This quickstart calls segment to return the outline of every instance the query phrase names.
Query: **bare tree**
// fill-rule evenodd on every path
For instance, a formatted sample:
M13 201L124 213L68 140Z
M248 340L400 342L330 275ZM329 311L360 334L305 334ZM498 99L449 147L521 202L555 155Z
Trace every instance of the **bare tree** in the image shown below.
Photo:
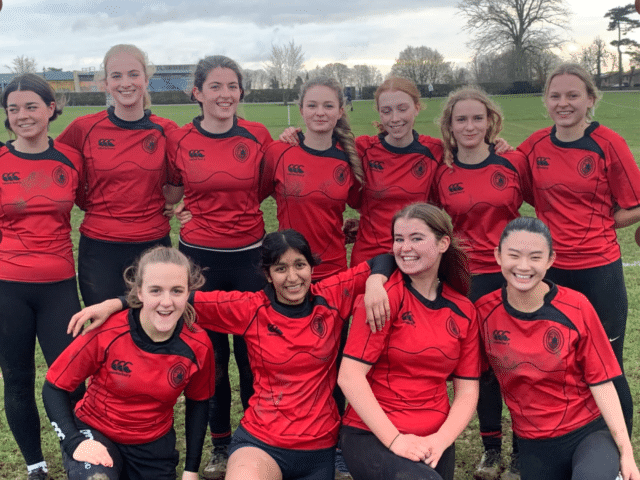
M632 30L640 27L640 20L629 18L629 15L635 13L635 8L633 4L629 4L624 6L610 9L603 17L609 18L610 22L607 28L608 31L618 31L618 39L609 43L617 48L618 54L618 68L620 77L619 86L622 87L624 72L622 62L622 57L623 53L627 53L633 55L633 52L623 52L621 47L634 47L640 50L640 44L634 40L627 38L623 38Z
M348 86L348 84L351 80L353 76L353 72L347 65L340 63L330 63L321 68L321 73L326 76L335 78L340 84L344 86Z
M544 85L548 76L554 68L563 61L560 57L549 50L535 50L529 57L529 63L532 79L541 85Z
M263 69L254 70L244 69L244 75L245 79L244 81L245 85L244 86L246 90L259 89L264 89L269 87L270 79L268 73Z
M304 54L301 46L297 46L293 40L284 46L272 45L268 63L265 64L265 69L269 74L269 76L275 78L281 88L288 89L294 85L296 78L300 73L304 64Z
M597 87L600 88L602 78L602 71L603 67L607 67L610 63L614 64L615 60L615 55L606 48L606 42L597 36L589 46L584 47L578 52L571 56L573 61L581 65L592 74L596 81Z
M568 30L568 22L569 12L565 6L564 0L466 0L458 3L458 8L467 19L465 29L476 35L469 45L479 54L513 52L514 66L513 80L528 80L527 55L559 46L565 41L552 30L552 26Z
M372 86L381 83L381 75L379 71L376 67L365 65L355 65L353 68L353 80L355 84L356 88L361 89L367 86Z
M23 55L14 58L12 62L13 66L5 65L4 66L9 69L16 74L32 73L36 73L36 63L35 59Z
M452 68L450 62L445 62L443 57L437 50L424 46L416 47L408 46L401 52L391 70L392 74L404 77L413 81L417 84L437 83L445 78L446 74L450 74Z

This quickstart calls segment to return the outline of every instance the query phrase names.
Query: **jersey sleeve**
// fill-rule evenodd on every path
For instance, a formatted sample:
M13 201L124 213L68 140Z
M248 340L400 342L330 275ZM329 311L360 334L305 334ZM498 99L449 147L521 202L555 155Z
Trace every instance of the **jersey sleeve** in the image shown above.
M381 331L376 332L372 332L366 320L366 312L364 304L364 298L361 294L357 299L353 311L353 315L346 345L344 351L345 356L369 365L373 365L377 362L387 343L391 332L392 320L388 320ZM392 307L392 312L391 319L394 319L394 312Z
M353 309L354 303L358 295L364 294L367 280L372 271L370 265L377 265L373 260L364 262L343 272L338 273L320 281L313 290L313 291L331 299L331 303L337 307L341 318L345 319L349 317ZM376 266L377 270L380 267ZM379 271L376 273L383 273Z
M258 309L264 304L262 292L241 292L235 291L231 292L215 291L206 292L196 291L193 297L193 305L197 314L197 324L203 328L222 333L238 335L243 335L255 317Z
M278 160L280 156L280 149L277 148L278 142L273 142L270 147L266 149L261 161L260 168L259 195L259 201L261 202L274 193L275 189L274 181L275 177L275 171Z
M54 362L49 369L46 376L46 380L54 387L70 392L74 391L77 387L96 372L102 365L102 359L105 358L105 349L100 340L100 334L104 332L104 328L99 328L86 335L77 337L60 355ZM123 314L123 312L119 312L109 317Z
M601 384L611 380L621 375L622 373L603 326L590 302L584 297L580 305L580 310L584 324L584 328L585 334L580 337L577 345L576 360L583 368L585 381L590 386Z
M77 150L82 151L86 135L78 121L73 121L60 133L56 139L56 141L67 145L76 149Z
M208 336L203 333L202 340L205 344L202 349L197 359L200 368L191 378L184 391L185 397L195 401L200 401L207 400L213 396L215 392L215 382L213 381L215 372L215 367L214 354L212 346Z
M517 171L520 182L520 190L524 201L533 206L534 206L532 176L531 169L526 157L521 150L516 150L514 151L508 152L504 155Z
M481 361L478 314L474 306L470 316L468 328L464 337L460 339L461 344L460 359L452 375L457 378L466 379L479 379L481 370Z
M167 169L167 184L175 186L183 186L183 182L181 172L177 165L177 161L179 145L179 138L183 138L182 137L177 130L167 135L166 157Z
M609 167L607 170L607 178L616 203L622 208L629 209L640 206L640 170L625 140L616 133L611 131L611 140L608 145L608 150L605 154L609 160Z

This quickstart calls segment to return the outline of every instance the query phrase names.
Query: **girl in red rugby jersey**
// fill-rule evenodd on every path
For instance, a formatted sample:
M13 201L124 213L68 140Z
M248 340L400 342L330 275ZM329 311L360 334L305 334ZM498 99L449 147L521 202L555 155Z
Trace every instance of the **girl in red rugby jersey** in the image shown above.
M185 428L186 432L186 460L182 480L197 480L206 426L209 399L213 393L213 372L215 368L211 344L204 330L194 325L195 313L188 301L190 293L205 283L200 269L193 266L186 256L173 248L158 246L143 254L135 266L128 269L125 276L129 285L128 302L132 308L112 316L107 326L75 340L49 368L43 390L43 399L48 415L61 442L64 466L70 480L87 480L101 478L112 480L175 480L178 455L175 447L176 435L173 427L174 405L183 391L186 398ZM91 381L84 397L72 411L68 393L90 377Z
M545 85L544 102L554 125L535 132L518 147L526 155L531 173L533 200L537 215L549 228L553 236L556 259L546 276L553 282L579 291L587 297L597 312L623 371L623 352L628 306L620 249L615 230L640 221L640 171L624 139L615 132L592 120L599 94L590 74L577 64L564 64L557 67L549 76ZM626 378L622 375L614 380L622 406L628 430L632 430L633 402Z
M569 478L593 480L640 479L619 399L613 381L623 375L611 345L594 309L584 295L546 279L556 257L550 231L542 221L529 217L519 217L505 227L494 255L507 282L504 287L479 299L475 304L479 314L481 337L488 362L495 372L511 414L512 426L519 439L521 480L565 480Z
M344 109L343 87L333 78L319 76L307 81L301 88L299 103L300 112L306 125L306 132L297 134L296 145L276 141L266 152L263 164L261 183L261 194L262 198L272 195L276 201L280 229L293 228L303 233L323 262L314 271L314 280L319 280L345 270L347 266L345 240L342 230L344 209L347 204L353 205L359 195L359 190L362 179L362 165L355 148L354 140Z
M417 203L408 206L396 214L393 221L393 253L399 268L384 286L389 296L390 318L378 333L372 333L364 320L364 306L357 303L337 382L350 402L342 422L341 438L343 453L351 474L355 480L384 480L392 478L450 480L454 478L455 456L454 441L467 425L476 409L480 368L480 348L476 310L466 296L470 284L466 253L457 244L448 215L434 205ZM446 382L451 376L455 393L450 406Z
M180 190L167 186L166 142L168 133L178 127L173 121L153 115L149 110L150 98L147 89L152 72L146 54L134 45L120 44L110 48L103 60L105 90L113 100L113 105L106 110L77 118L58 136L57 140L82 151L84 169L79 192L79 206L86 212L81 225L78 258L78 280L85 305L90 305L124 293L123 271L146 250L156 244L171 245L169 220L164 214L165 204L179 201Z
M17 137L0 148L0 284L0 366L3 375L4 405L8 425L26 462L29 480L45 480L49 478L41 447L39 417L34 389L36 373L34 361L36 337L39 342L46 362L49 366L71 341L60 321L80 309L72 249L70 216L83 170L82 158L78 150L48 138L49 123L57 118L63 109L56 103L55 92L43 78L32 73L14 77L2 94L2 105L7 116L4 126ZM83 394L81 386L74 394L75 400Z
M519 209L525 196L529 197L528 169L525 156L520 151L509 151L497 155L494 142L502 127L503 118L499 107L479 88L466 87L451 93L440 118L440 125L444 147L444 162L438 167L433 184L433 198L451 217L454 230L463 240L463 245L468 251L472 276L469 298L473 301L501 286L504 280L496 263L493 252L504 226L511 220L519 216ZM485 452L475 474L476 479L495 480L500 473L502 425L502 401L499 386L490 369L481 377L478 410L480 430ZM517 440L514 440L510 469L502 475L503 480L517 479Z
M190 123L175 131L169 137L168 151L171 174L170 182L184 189L184 205L178 207L177 212L182 214L179 249L204 268L206 280L203 291L222 290L259 291L265 283L258 268L265 229L258 192L260 166L265 149L272 141L270 134L262 124L238 117L237 109L244 96L242 73L237 63L228 57L218 55L206 57L197 63L191 98L200 105L202 113ZM209 332L216 358L216 392L211 402L210 425L213 447L211 459L203 473L205 477L214 479L224 476L228 446L232 434L230 423L231 393L228 369L230 351L228 333ZM234 354L240 375L240 397L245 410L252 392L252 377L244 340L237 334L234 338Z

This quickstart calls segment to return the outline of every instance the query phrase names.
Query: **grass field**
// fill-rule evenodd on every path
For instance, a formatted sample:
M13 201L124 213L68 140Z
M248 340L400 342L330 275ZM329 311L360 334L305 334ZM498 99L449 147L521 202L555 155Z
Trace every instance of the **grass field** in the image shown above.
M640 250L633 238L634 226L618 231L625 267L625 277L629 299L629 310L625 354L625 366L635 403L635 433L632 439L636 452L636 459L640 461L639 409L640 408ZM611 92L605 94L596 112L596 119L621 134L627 141L636 159L640 160L640 92ZM503 110L505 117L503 136L510 144L516 146L535 130L550 124L539 96L506 96L496 98ZM24 462L5 420L3 401L3 391L0 391L0 476L1 480L26 479ZM476 418L457 441L457 462L456 479L465 480L472 478L472 473L481 454L481 446ZM287 107L280 105L246 105L240 108L240 114L246 119L264 123L275 138L288 124ZM57 480L66 478L61 466L58 442L39 402L40 416L44 452L53 477ZM349 113L353 130L356 135L376 133L371 123L377 118L372 102L368 101L354 102L354 111ZM418 132L439 137L439 129L433 120L439 115L442 99L424 101L426 108L419 116L415 127ZM155 114L172 119L181 126L187 123L199 112L197 106L159 106L152 108ZM51 125L51 135L55 138L75 117L102 110L98 107L75 107L65 109L64 114ZM270 198L263 205L268 231L277 229L274 202ZM184 440L182 427L184 411L183 403L176 406L176 424L178 431L178 447L184 454ZM36 391L40 391L47 368L39 351L36 360L38 371ZM237 392L237 385L234 385L233 421L235 426L242 415ZM297 107L291 105L290 112L292 125L299 126L301 121ZM74 244L77 245L77 226L81 219L81 212L74 210ZM172 233L175 245L177 241L177 228L175 224ZM3 131L0 135L0 141L5 141L10 137ZM525 205L522 213L532 214L533 210ZM505 414L505 432L509 431L508 418ZM203 454L203 463L208 460L208 453ZM353 211L345 215L356 215ZM205 449L210 448L207 442Z

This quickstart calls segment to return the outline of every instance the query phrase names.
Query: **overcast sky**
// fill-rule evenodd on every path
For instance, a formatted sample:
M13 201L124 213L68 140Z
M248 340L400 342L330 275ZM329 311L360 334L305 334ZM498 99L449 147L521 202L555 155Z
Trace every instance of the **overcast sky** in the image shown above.
M87 0L5 0L0 16L0 73L9 73L8 67L16 56L23 55L35 58L38 69L53 67L71 70L99 66L107 49L116 43L133 43L145 50L154 64L189 64L208 54L224 54L236 60L245 68L258 69L267 60L272 43L281 44L294 40L305 52L305 68L309 70L332 62L375 65L386 74L400 51L409 45L434 47L449 60L463 66L473 54L466 45L470 37L463 29L464 19L456 10L457 0L405 0L394 2L375 0L316 0L304 2L281 0L266 1L250 0ZM570 20L572 30L564 33L572 42L564 46L564 54L590 43L599 34L607 43L616 37L608 30L604 13L618 3L599 0L565 0L573 14ZM640 30L630 36L640 42ZM631 1L621 0L620 6Z

